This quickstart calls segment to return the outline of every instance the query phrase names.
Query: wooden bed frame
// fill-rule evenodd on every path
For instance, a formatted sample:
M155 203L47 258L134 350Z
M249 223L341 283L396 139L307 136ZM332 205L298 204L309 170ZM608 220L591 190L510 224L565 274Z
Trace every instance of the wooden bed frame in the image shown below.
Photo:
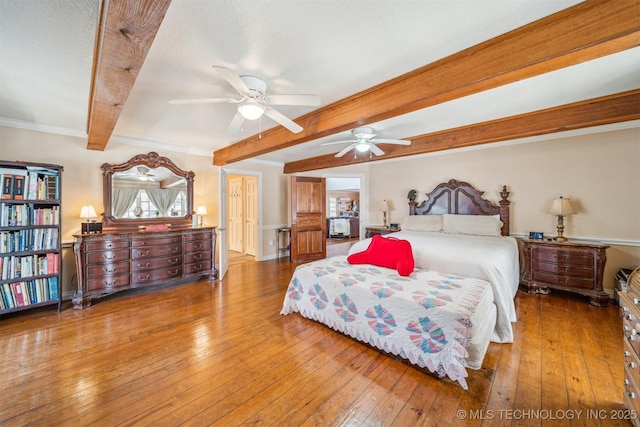
M412 189L408 194L410 215L464 214L469 215L494 215L498 214L503 224L501 231L502 236L508 236L510 231L509 221L510 215L509 209L510 203L508 199L509 193L505 184L500 193L501 199L498 206L483 198L484 191L478 190L468 183L452 179L445 183L442 183L435 187L433 191L426 193L427 199L418 204L416 201L417 191Z

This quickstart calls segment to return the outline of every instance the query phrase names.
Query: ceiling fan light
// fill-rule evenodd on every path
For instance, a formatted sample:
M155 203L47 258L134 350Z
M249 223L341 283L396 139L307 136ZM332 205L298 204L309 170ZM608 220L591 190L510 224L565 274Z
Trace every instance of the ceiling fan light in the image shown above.
M363 153L367 152L370 148L369 144L365 142L362 142L355 145L356 152L357 151Z
M250 120L255 120L262 116L264 110L261 106L254 102L246 102L238 105L238 111L245 119Z

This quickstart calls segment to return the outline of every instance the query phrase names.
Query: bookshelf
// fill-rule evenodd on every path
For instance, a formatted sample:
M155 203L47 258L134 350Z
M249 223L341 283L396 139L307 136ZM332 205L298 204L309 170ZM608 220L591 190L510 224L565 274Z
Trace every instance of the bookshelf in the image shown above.
M57 305L57 310L61 311L61 220L60 203L62 166L50 164L0 160L0 315L37 307Z

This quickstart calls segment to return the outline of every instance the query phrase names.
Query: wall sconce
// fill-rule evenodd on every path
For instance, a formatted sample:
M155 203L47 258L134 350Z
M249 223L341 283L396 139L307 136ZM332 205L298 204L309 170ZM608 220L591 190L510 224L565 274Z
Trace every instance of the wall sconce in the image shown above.
M207 211L206 206L202 205L201 205L197 207L196 214L199 218L199 226L202 227L204 226L204 216L208 215L207 214Z
M87 222L83 222L81 230L83 234L88 233L98 233L102 232L102 222L97 222L92 218L97 218L98 216L93 206L89 204L87 205L83 205L79 217L82 219L87 220Z
M388 223L387 213L391 211L391 203L386 200L382 200L384 201L380 204L379 211L383 211L383 227L387 229Z
M554 199L553 203L548 213L558 216L557 229L557 237L554 239L559 242L564 242L569 240L563 236L564 228L564 223L563 218L567 215L574 214L575 212L571 204L569 199L566 199L561 196L558 198Z

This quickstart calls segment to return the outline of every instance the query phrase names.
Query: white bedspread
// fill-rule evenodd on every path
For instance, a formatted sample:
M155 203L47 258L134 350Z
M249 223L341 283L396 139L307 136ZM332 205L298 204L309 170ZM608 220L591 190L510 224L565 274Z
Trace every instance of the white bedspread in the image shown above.
M400 356L442 377L446 376L459 383L466 389L467 346L471 327L471 320L483 293L487 292L490 285L485 281L418 269L409 276L399 276L395 270L367 265L351 265L346 260L346 256L338 256L301 265L296 268L286 293L281 314L298 312L305 317L318 321L342 333L392 354Z
M477 236L436 232L400 232L386 235L408 240L411 244L416 267L429 270L486 280L491 284L497 309L497 320L492 342L507 343L513 342L513 332L511 323L516 321L514 298L518 288L519 278L519 259L517 241L512 237L499 237ZM371 239L365 239L358 242L351 247L349 254L366 250Z

